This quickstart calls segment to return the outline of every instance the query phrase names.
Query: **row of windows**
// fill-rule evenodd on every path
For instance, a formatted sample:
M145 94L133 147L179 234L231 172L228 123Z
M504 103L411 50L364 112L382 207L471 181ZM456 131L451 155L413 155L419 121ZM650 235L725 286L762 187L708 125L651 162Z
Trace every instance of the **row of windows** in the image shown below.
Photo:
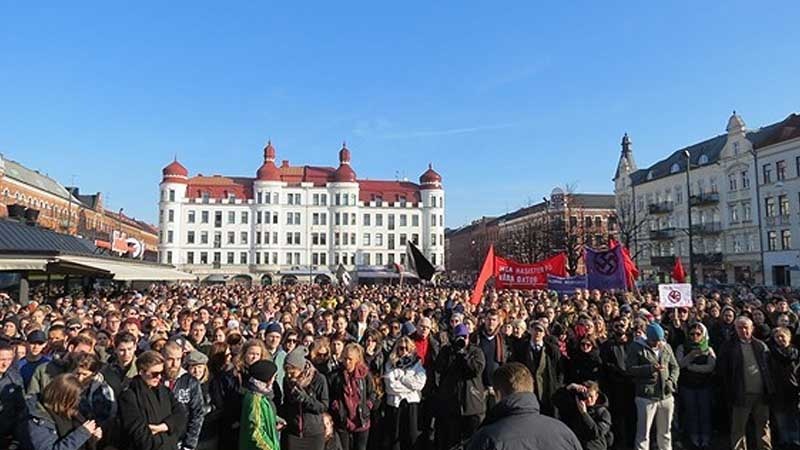
M334 232L333 237L334 246L358 245L356 238L356 233L346 233ZM199 234L195 231L187 231L186 244L194 244L209 245L209 232L200 230ZM267 244L278 245L278 232L264 232L256 231L255 236L256 245ZM374 238L374 245L380 247L384 245L384 235L380 233L362 233L362 246L367 247L371 246ZM243 231L238 233L239 239L237 243L237 232L227 232L225 243L229 245L247 245L249 232ZM285 245L302 245L301 232L286 232ZM312 245L328 245L327 233L311 232ZM213 244L215 248L221 248L223 236L221 232L213 232ZM400 233L397 238L400 247L405 247L409 236L405 233ZM390 250L395 249L395 234L387 234L387 243ZM174 242L174 234L173 230L168 230L166 242L170 244ZM414 244L419 245L419 234L411 233L411 240ZM431 234L431 245L435 246L437 241L437 234ZM439 235L438 242L444 243L444 235Z
M400 227L406 227L409 223L409 214L386 214L386 222L389 230L395 229L396 224ZM256 211L256 223L279 224L279 213L268 211ZM362 225L367 226L372 226L373 220L376 227L384 227L384 215L379 213L374 214L364 213L362 217ZM333 213L335 225L356 225L356 213L338 213ZM301 225L301 212L286 212L286 225ZM327 225L327 213L312 213L312 225ZM444 226L444 215L430 214L431 226ZM214 211L214 226L220 228L223 224L223 211ZM226 224L231 225L236 224L237 215L235 211L228 211ZM208 224L210 220L210 211L200 211L200 224ZM192 224L198 223L196 211L190 210L187 214L187 223ZM248 224L249 216L248 211L240 211L239 218L239 224ZM175 223L175 213L174 209L167 209L167 223ZM411 227L419 227L419 215L413 213L410 217ZM162 223L163 221L163 209L162 211Z
M332 204L335 206L358 206L356 194L338 193L332 196L333 198ZM278 205L280 200L279 193L275 192L260 191L256 193L256 204L273 204ZM328 194L322 193L323 194L316 193L311 196L311 205L316 206L327 206L328 202ZM290 205L302 205L302 193L286 193L285 204ZM166 191L162 191L162 200L167 200L170 202L174 202L176 198L176 193L174 189ZM395 196L394 203L402 207L406 207L408 199L405 195L397 194ZM437 197L431 197L431 207L444 207L444 200L443 196ZM383 206L384 199L379 195L372 195L371 201L375 202L376 206ZM203 191L199 194L203 202L207 203L210 196L208 191ZM224 191L223 198L230 200L235 200L235 194Z
M788 195L785 194L774 197L766 197L764 200L764 204L765 208L764 213L766 217L784 216L785 217L790 215L790 203Z
M406 254L385 253L361 253L359 262L355 253L335 252L333 256L333 265L341 264L346 265L374 265L393 264L398 261L403 266L406 262ZM224 253L225 258L223 262L223 252L200 252L188 251L186 255L186 264L193 265L207 265L211 264L220 265L224 264L231 265L248 265L248 252L239 252L237 258L237 252L228 252ZM279 252L255 252L255 265L268 264L279 265ZM287 265L302 265L301 252L285 252L283 262ZM311 264L324 266L328 264L328 254L324 252L312 252L311 257ZM166 263L173 264L173 252L169 251L166 254ZM432 264L437 264L437 254L430 254Z
M791 243L791 230L785 229L780 231L780 248L779 246L778 235L778 231L769 231L767 234L767 250L771 251L780 250L789 250L792 248Z

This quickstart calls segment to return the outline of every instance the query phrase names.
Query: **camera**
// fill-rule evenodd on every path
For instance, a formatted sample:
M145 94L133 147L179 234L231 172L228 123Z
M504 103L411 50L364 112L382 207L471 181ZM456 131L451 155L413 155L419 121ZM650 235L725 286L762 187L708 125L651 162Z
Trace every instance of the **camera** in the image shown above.
M588 391L575 391L574 394L577 399L582 401L586 401L589 399L589 395Z
M458 337L453 344L453 346L456 351L460 351L466 348L466 338L462 336L463 337Z

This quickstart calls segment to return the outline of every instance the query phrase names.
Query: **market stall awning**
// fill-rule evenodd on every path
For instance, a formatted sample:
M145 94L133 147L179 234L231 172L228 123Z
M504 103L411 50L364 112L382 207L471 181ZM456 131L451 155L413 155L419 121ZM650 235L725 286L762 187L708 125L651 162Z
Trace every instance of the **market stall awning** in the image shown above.
M195 280L197 276L183 272L166 265L150 264L132 261L106 259L76 256L59 256L59 261L93 268L97 270L105 271L113 274L113 279L121 281L170 281Z
M9 257L8 258L0 258L0 271L45 271L48 263L48 259L44 258Z

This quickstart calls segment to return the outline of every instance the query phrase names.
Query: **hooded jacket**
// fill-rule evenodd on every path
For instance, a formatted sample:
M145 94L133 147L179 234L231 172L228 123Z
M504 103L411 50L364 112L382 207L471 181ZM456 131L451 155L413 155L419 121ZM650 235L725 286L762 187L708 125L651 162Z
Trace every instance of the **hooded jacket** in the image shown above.
M19 434L23 448L35 450L78 450L90 439L91 435L87 429L78 424L70 430L59 430L55 419L39 401L38 396L33 396L28 399L26 407L26 419L20 424L21 430Z
M473 345L469 345L462 351L457 351L449 344L442 348L436 362L435 369L441 380L437 394L438 411L440 415L447 415L456 414L460 416L483 415L486 411L485 390L482 380L482 376L485 365L485 358L481 349Z
M626 369L635 384L635 396L652 400L663 400L673 395L677 388L680 369L669 345L663 341L658 355L643 338L636 338L630 348L626 362ZM660 364L663 368L660 372L653 369L656 364Z
M173 450L177 448L179 439L185 432L187 421L187 414L184 408L166 386L150 387L138 376L132 380L128 389L121 394L120 401L120 415L124 436L122 443L129 450ZM147 425L165 423L168 428L167 432L153 435Z
M486 418L468 443L466 450L581 450L580 442L573 432L562 422L539 413L539 404L534 393L515 393L501 399L489 412Z

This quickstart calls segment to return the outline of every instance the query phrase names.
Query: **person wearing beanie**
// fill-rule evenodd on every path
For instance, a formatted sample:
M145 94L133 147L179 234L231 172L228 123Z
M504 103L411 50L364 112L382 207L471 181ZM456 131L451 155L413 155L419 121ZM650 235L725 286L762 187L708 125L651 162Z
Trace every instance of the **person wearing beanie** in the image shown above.
M329 402L328 384L326 378L314 368L313 364L307 359L309 352L305 346L298 346L287 354L284 363L285 378L283 387L284 397L283 403L279 409L281 417L286 419L286 425L282 432L281 441L281 449L288 450L322 449L324 445L325 431L323 420L323 414L328 410Z
M278 418L275 407L272 401L273 395L273 386L277 373L277 366L270 360L260 360L250 366L246 383L241 412L239 438L239 450L272 450L280 448L278 429L284 426L283 420Z
M649 450L650 425L655 425L658 448L664 450L672 450L671 431L672 421L675 405L673 394L676 392L680 369L670 346L666 344L664 329L656 322L651 322L645 328L645 337L636 337L626 357L626 370L635 385L635 403L637 411L637 424L635 442L635 450Z

